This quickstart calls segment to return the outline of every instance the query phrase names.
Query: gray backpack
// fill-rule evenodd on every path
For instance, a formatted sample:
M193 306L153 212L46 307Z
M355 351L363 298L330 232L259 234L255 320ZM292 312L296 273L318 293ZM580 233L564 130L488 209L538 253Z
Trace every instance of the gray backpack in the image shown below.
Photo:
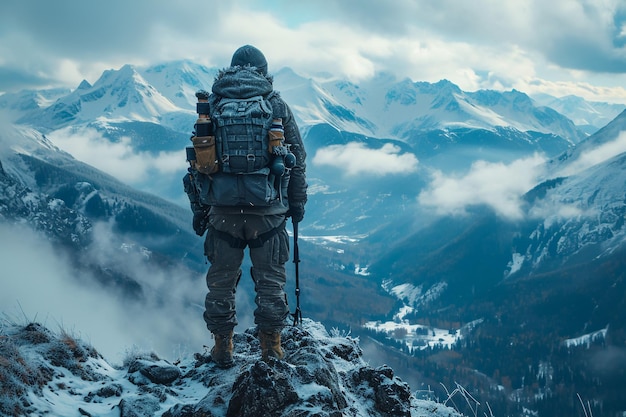
M273 116L272 106L268 99L261 96L256 96L245 99L220 98L212 110L211 117L215 131L217 154L221 164L221 172L235 174L246 174L253 173L269 166L270 159L268 133L272 124Z
M280 197L281 184L287 179L275 174L270 168L273 159L269 131L282 130L282 124L276 127L276 121L281 119L275 119L270 101L274 93L266 97L259 96L243 99L220 98L210 103L210 117L214 138L202 141L214 147L211 151L213 168L208 172L200 172L194 176L200 199L203 204L214 206L269 206ZM201 142L197 136L191 141ZM195 153L200 156L198 147ZM197 106L200 114L201 106ZM284 142L284 135L280 137Z

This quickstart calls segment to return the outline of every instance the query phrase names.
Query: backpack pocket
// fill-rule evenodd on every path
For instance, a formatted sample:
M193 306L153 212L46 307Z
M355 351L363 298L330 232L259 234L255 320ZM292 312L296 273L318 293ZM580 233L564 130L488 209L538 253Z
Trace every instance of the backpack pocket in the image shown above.
M209 198L211 205L220 206L269 206L274 200L278 198L278 193L270 181L269 168L265 168L250 173L230 174L217 173L211 177L211 184L209 192Z
M199 137L193 137L192 140L195 152L196 159L195 161L196 169L203 174L212 174L217 172L219 168L216 151L216 142L214 136L203 136Z

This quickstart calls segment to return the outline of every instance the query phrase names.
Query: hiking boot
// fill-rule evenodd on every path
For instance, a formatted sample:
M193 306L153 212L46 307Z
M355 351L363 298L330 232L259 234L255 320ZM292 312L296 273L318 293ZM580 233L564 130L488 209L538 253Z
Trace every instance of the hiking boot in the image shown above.
M262 355L262 360L266 362L271 358L280 359L284 358L284 353L281 347L281 336L280 332L266 332L259 330L259 338L261 347Z
M223 368L228 368L234 365L233 354L234 347L233 344L233 331L229 331L231 332L222 335L218 334L214 334L215 345L211 350L210 354L212 359L218 367Z

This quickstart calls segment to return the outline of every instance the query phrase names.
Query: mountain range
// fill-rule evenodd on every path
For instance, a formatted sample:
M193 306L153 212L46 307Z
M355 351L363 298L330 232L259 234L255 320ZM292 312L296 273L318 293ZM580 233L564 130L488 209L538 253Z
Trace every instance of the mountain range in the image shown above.
M569 415L578 405L566 396L578 391L612 412L626 408L610 391L597 389L620 376L594 364L606 358L623 358L624 322L618 314L623 303L624 207L626 106L590 102L572 97L529 96L519 91L464 91L447 80L432 83L398 80L386 73L359 84L332 78L304 78L285 67L274 74L274 85L291 106L302 131L309 156L307 169L310 191L307 214L301 228L303 310L316 320L363 335L367 349L398 365L415 388L462 380L506 414L524 415L523 408L544 415ZM109 291L118 291L129 300L164 296L148 277L127 265L156 265L191 282L205 271L200 239L193 234L180 180L186 170L184 154L196 116L194 92L209 88L218 70L180 61L144 68L127 65L104 73L92 84L84 80L75 90L26 91L0 96L0 112L6 121L0 131L0 217L6 223L28 225L67 250L78 271L86 271ZM99 170L71 156L67 138L93 148L123 146L140 159L125 158L121 169L101 157ZM605 329L602 340L586 348L568 344L567 353L560 354L564 343ZM120 181L120 176L148 161L152 170L140 180ZM575 370L561 381L544 379L546 365L556 372L569 367ZM191 291L183 295L183 307L192 315L197 304ZM515 190L484 186L504 183L513 171ZM168 171L155 168L159 162L179 158ZM107 257L101 257L103 229L107 231ZM251 284L242 282L243 292L252 291Z

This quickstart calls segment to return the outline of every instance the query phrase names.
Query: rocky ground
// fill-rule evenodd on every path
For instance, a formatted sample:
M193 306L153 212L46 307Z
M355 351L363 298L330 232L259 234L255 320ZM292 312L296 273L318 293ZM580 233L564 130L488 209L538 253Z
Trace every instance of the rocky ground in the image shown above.
M19 325L3 320L0 329L0 414L8 416L30 415L45 416L104 416L139 417L156 416L173 417L262 416L318 417L361 416L430 416L437 417L460 416L456 411L440 403L416 399L407 384L394 375L394 370L385 366L374 368L365 363L357 339L327 331L320 323L305 319L301 326L285 328L282 335L285 360L266 363L260 360L260 348L253 328L235 335L235 366L225 370L218 368L207 353L196 353L194 357L171 363L149 353L128 357L120 367L113 367L92 347L65 333L57 334L36 323Z

